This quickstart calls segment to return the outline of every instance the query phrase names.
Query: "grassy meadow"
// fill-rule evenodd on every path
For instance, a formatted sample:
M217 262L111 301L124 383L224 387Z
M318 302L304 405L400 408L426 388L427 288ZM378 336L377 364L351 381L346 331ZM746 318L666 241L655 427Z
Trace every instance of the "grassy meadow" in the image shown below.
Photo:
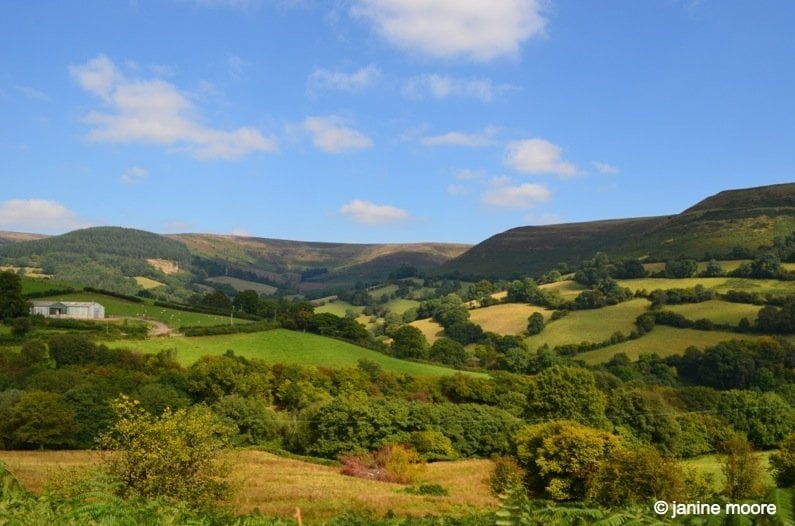
M155 306L152 301L146 300L142 303L138 303L102 294L89 292L79 292L59 295L40 299L44 300L81 301L90 301L102 304L105 308L106 316L151 318L162 322L171 327L176 328L182 326L205 326L220 325L229 323L229 317L212 314L190 312ZM238 322L245 323L245 319Z
M546 344L551 348L562 345L585 342L599 342L609 339L615 332L620 331L628 336L635 328L634 323L636 317L646 312L649 302L645 299L638 298L601 309L573 311L561 319L548 323L540 334L528 337L525 341L529 349L534 350Z
M297 332L281 329L262 332L212 336L159 338L142 341L117 340L106 343L110 348L130 348L149 353L156 353L163 350L176 350L176 360L186 366L196 362L201 356L222 354L230 349L240 356L260 359L270 363L286 363L333 368L356 368L359 360L366 359L380 364L385 370L417 376L441 376L455 374L461 371L439 366L401 360L345 342L313 334Z
M729 302L717 300L711 300L706 302L691 304L669 305L665 306L665 310L669 310L677 313L691 320L703 319L707 319L715 323L737 325L742 318L746 318L753 323L761 306L755 305Z
M488 331L503 335L516 335L521 333L526 330L529 316L536 312L540 312L547 320L551 314L551 311L531 305L510 303L495 305L484 308L474 309L469 311L470 317L470 321L481 326L484 331Z
M491 460L469 460L428 464L415 484L439 484L449 491L449 495L436 497L409 494L405 490L410 486L361 479L340 475L339 468L280 457L266 452L250 450L240 450L227 452L224 459L231 465L230 479L236 490L229 504L234 511L240 513L260 512L269 516L291 517L299 506L307 524L314 524L347 511L373 514L380 517L392 511L404 516L435 514L459 515L494 510L499 506L498 500L490 495L487 483L492 464ZM68 476L78 471L97 467L101 461L100 453L89 451L0 451L0 459L27 489L41 493L49 480Z
M416 327L422 332L429 344L433 344L436 340L442 336L444 329L441 325L431 319L421 319L410 323L410 325Z
M631 360L635 360L642 354L656 354L662 357L683 353L690 345L701 349L718 344L723 341L738 339L754 340L757 335L744 334L722 331L704 331L692 329L682 329L658 325L650 332L639 338L599 349L579 354L575 357L590 365L606 362L617 353L625 353Z

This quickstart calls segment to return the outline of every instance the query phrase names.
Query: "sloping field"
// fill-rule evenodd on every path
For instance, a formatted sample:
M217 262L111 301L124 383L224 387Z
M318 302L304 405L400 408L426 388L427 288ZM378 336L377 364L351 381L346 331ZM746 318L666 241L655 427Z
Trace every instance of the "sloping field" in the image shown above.
M315 307L315 313L330 313L340 317L344 317L348 309L352 309L359 313L364 309L364 307L358 306L354 306L347 302L340 300L334 300L319 306Z
M550 291L557 291L561 297L568 300L572 300L588 287L586 287L572 280L564 280L539 286L540 289Z
M708 278L702 277L680 279L666 278L645 278L625 280L617 280L622 287L627 287L633 291L645 289L648 293L656 289L690 288L700 284L707 289L722 293L732 290L751 292L756 292L763 294L769 293L779 295L795 294L795 282L766 279L755 279L724 277Z
M491 496L486 482L493 464L490 460L470 460L429 464L416 484L438 484L449 490L449 497L431 497L407 494L405 485L371 481L340 475L338 468L285 458L259 451L243 450L228 453L227 458L232 467L231 480L237 489L229 505L238 513L250 513L257 510L268 516L293 517L296 507L301 507L303 518L311 523L347 512L370 512L380 517L392 511L401 515L450 514L458 515L494 510L499 504L497 499ZM67 470L90 468L99 465L99 454L89 451L0 451L0 458L25 487L36 492L42 491L47 480Z
M380 364L385 370L417 376L440 376L456 374L461 371L438 366L401 360L342 341L313 334L297 332L281 329L262 332L215 336L185 337L140 341L119 340L107 343L110 348L130 348L149 353L156 353L165 349L175 349L178 362L184 365L189 365L206 355L220 355L231 349L238 355L248 358L257 358L270 363L288 363L333 368L356 368L359 360L366 359Z
M137 284L146 290L165 285L163 283L147 277L143 276L135 276L134 278Z
M151 301L139 303L97 293L81 292L58 295L41 300L89 301L100 303L105 307L106 316L137 317L154 319L162 322L171 327L190 326L203 326L220 325L229 323L229 317L212 314L190 312L155 306ZM248 323L244 319L238 323Z
M228 285L232 287L237 291L252 290L256 291L259 295L270 295L275 293L278 289L270 285L264 284L258 282L250 281L229 276L208 278L206 281Z
M488 331L503 335L516 335L521 333L526 330L529 316L536 312L542 313L547 321L552 312L540 307L523 304L512 304L501 304L483 308L470 310L470 321L480 326L484 331Z
M568 344L577 344L583 342L600 342L606 340L618 330L628 336L634 329L634 319L645 312L650 302L644 299L634 299L620 304L598 309L574 311L563 318L549 323L540 334L528 337L525 341L529 349L534 350L545 344L552 348L556 346Z
M616 354L624 352L631 360L636 360L640 354L656 354L662 357L677 354L681 354L690 346L702 348L713 346L723 341L735 339L753 340L757 336L720 331L702 331L691 329L681 329L665 326L656 326L653 330L640 338L621 343L600 349L583 353L575 356L588 364L595 364L606 362Z
M417 328L422 332L429 344L433 344L440 336L441 338L444 329L441 325L430 319L422 319L409 323L413 326Z
M686 304L665 306L665 310L669 310L677 313L691 320L704 319L708 319L715 323L737 325L743 317L747 318L752 324L762 306L747 304L735 303L717 300L703 302L694 304Z

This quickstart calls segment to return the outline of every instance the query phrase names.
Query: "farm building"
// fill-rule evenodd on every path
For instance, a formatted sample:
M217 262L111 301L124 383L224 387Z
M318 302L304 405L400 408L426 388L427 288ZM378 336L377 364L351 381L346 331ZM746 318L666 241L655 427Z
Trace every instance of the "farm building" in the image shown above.
M105 318L105 310L103 305L95 302L63 301L33 301L33 306L31 310L31 314L35 315L39 314L49 318L99 319Z

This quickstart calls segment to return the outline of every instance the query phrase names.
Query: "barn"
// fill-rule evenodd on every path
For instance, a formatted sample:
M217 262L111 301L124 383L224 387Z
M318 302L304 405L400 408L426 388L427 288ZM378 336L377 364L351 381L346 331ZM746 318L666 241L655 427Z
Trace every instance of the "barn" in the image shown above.
M104 319L105 315L104 305L94 302L64 301L32 301L31 314L36 315L38 314L48 318L98 319Z

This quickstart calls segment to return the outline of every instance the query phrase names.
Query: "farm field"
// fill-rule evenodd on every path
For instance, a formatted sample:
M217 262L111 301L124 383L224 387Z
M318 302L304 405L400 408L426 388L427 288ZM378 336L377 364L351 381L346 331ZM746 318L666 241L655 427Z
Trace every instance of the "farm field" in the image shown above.
M137 284L143 288L147 290L161 286L164 286L164 284L160 282L150 278L143 276L136 276L134 278Z
M398 298L388 301L385 307L391 312L396 313L401 315L409 309L418 307L420 304L420 302L416 300Z
M552 348L556 346L586 342L601 342L611 337L615 332L620 331L627 335L635 329L634 320L646 311L649 303L646 299L634 299L619 304L598 309L574 311L560 319L549 323L540 334L528 337L524 340L530 350L534 350L545 344Z
M433 344L438 338L442 336L443 328L441 325L430 319L423 319L411 322L410 325L415 327L422 332L429 344Z
M250 450L229 451L225 457L232 467L230 480L238 489L229 504L238 513L260 512L269 516L292 517L297 506L301 508L303 517L310 524L346 512L370 512L380 517L393 510L403 515L447 514L465 514L495 510L499 504L497 499L491 496L486 482L492 465L491 460L469 460L428 464L416 484L438 484L449 490L449 496L435 497L412 495L405 492L405 485L365 480L341 475L336 467L280 457L266 452ZM0 462L5 463L27 490L42 492L48 479L61 474L94 467L100 463L99 453L90 451L0 451Z
M789 294L795 294L795 282L788 281L723 277L708 278L704 277L694 277L681 279L665 278L645 278L622 280L616 280L621 286L629 288L634 292L638 290L644 290L650 292L656 289L689 288L701 285L708 289L724 293L730 290L784 295Z
M725 483L725 477L722 472L720 462L723 455L712 454L681 460L683 467L695 469L703 475L711 475L714 480L714 486L717 491L720 491ZM754 454L761 460L763 471L763 481L766 486L774 486L774 481L770 469L769 457L774 452L770 451L762 451Z
M489 307L470 310L470 321L481 326L484 331L488 331L503 335L514 335L519 334L526 330L529 316L535 312L539 312L544 315L545 319L549 318L551 311L535 306L524 304L517 304L513 303L489 306Z
M758 336L721 331L703 331L692 329L682 329L658 325L650 332L639 338L596 350L579 354L575 357L590 365L606 362L617 353L624 353L632 360L636 360L640 354L656 354L662 357L683 353L687 347L692 346L703 348L715 345L723 341L738 339L753 340Z
M189 312L156 306L151 302L137 303L118 298L97 293L85 292L58 295L40 299L45 300L82 301L93 301L104 305L107 316L138 317L151 318L162 322L171 327L190 326L208 326L225 324L229 323L229 317L212 314ZM244 319L239 323L247 323Z
M214 336L188 337L178 337L140 341L118 340L106 343L110 348L130 348L148 353L156 353L165 349L175 349L177 361L186 366L196 362L201 357L207 355L220 355L230 349L240 356L260 359L270 363L286 363L333 368L356 368L360 359L366 359L380 364L385 370L417 376L442 376L455 374L459 371L445 367L401 360L345 342L313 334L296 332L283 329L276 329L262 332Z
M747 318L749 322L753 323L761 306L755 305L729 302L717 300L712 300L693 304L668 305L663 308L677 313L691 320L704 319L708 319L715 323L737 325L742 318Z
M340 300L333 300L314 308L315 313L330 313L340 317L345 317L347 309L352 309L358 313L362 312L364 308L360 306L354 306L347 302Z
M588 288L572 280L564 280L538 286L541 290L552 291L557 291L561 297L568 300L572 300L583 291Z
M229 276L222 276L220 277L215 277L205 280L214 283L225 284L231 286L237 291L252 290L256 291L259 295L270 295L275 293L278 289L270 285L260 283L241 279Z

